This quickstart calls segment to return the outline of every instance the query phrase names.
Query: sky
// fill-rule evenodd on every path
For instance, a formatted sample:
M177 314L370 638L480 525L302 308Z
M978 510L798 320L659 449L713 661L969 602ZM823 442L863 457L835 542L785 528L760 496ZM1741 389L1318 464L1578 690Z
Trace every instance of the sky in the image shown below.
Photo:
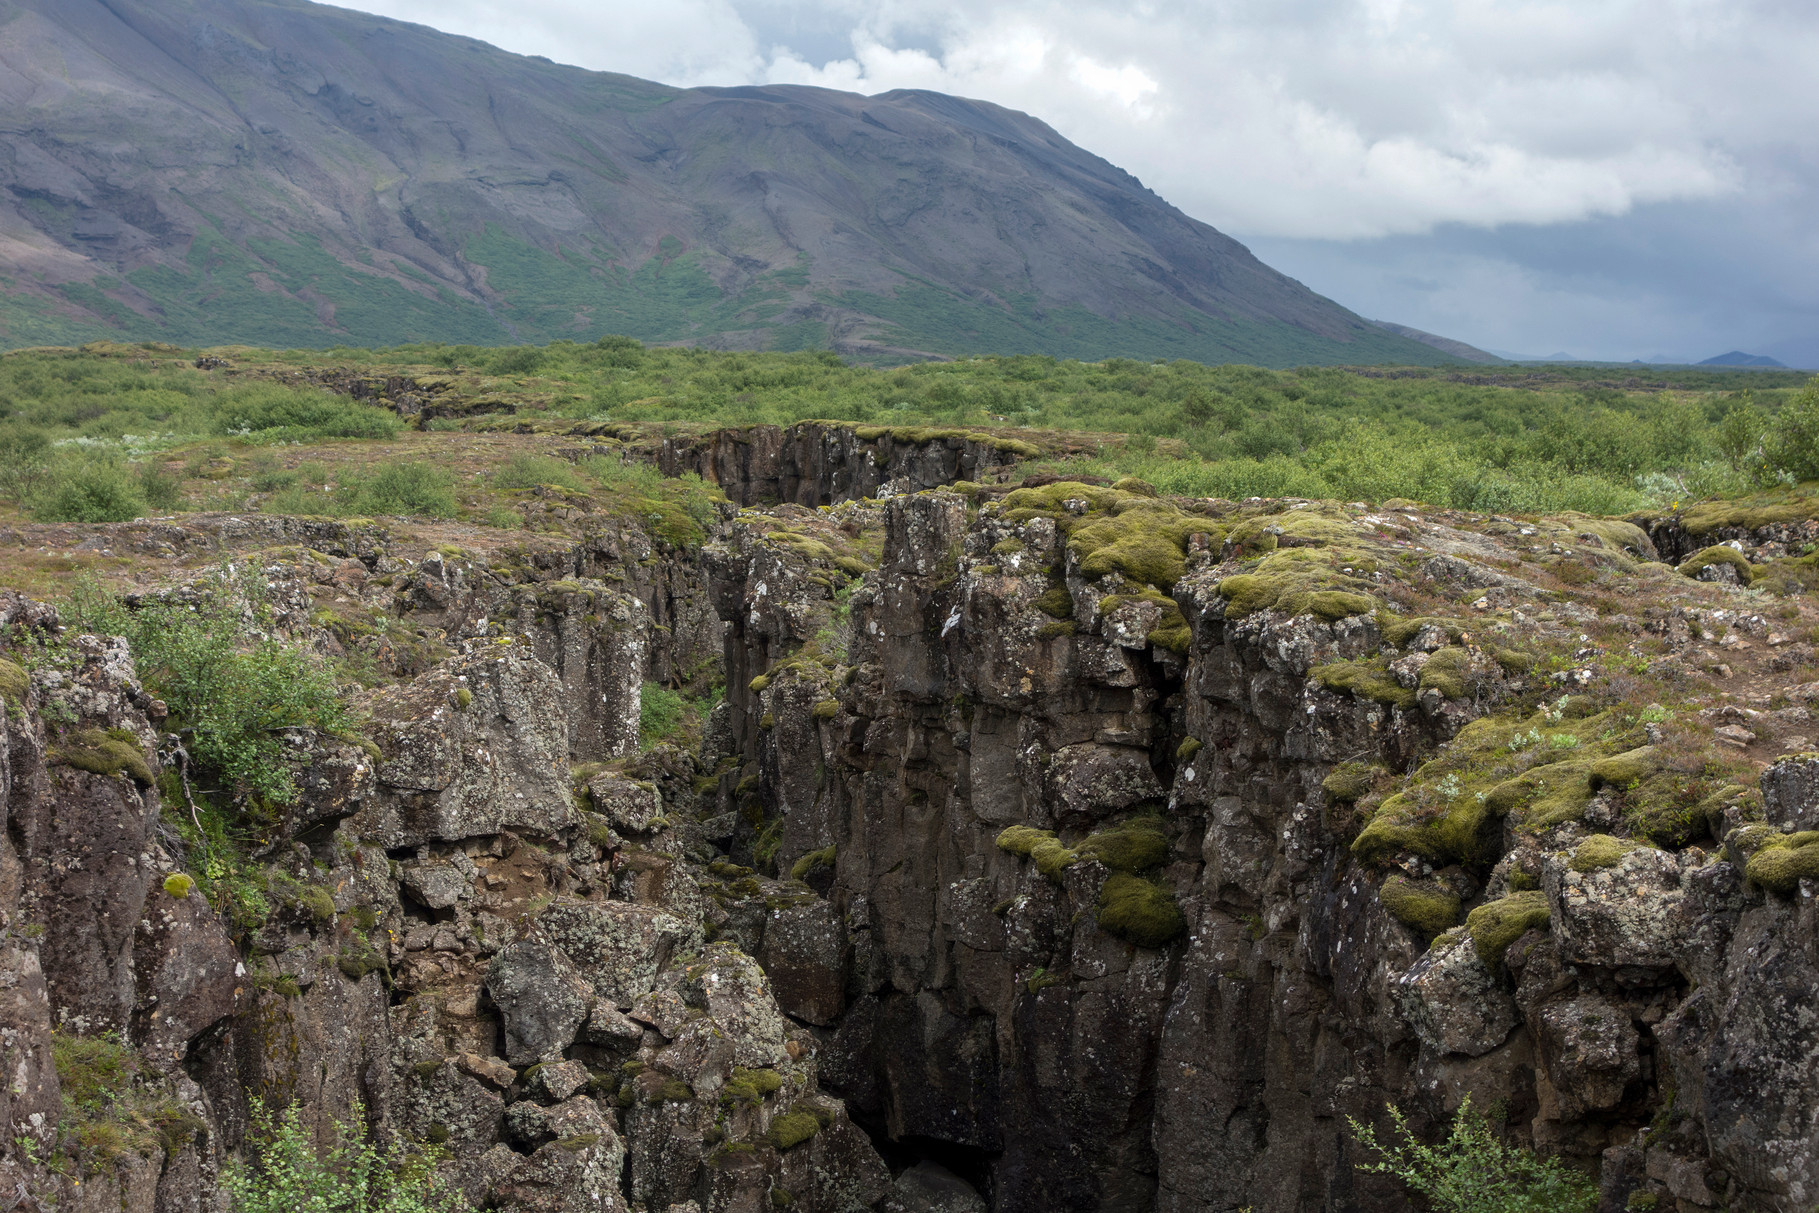
M1120 165L1184 211L1247 243L1266 262L1365 316L1406 324L1511 355L1694 361L1735 349L1819 368L1819 5L1800 0L664 0L341 0L351 6L479 38L510 50L683 86L798 82L867 93L919 87L993 101L1037 116L1074 142Z

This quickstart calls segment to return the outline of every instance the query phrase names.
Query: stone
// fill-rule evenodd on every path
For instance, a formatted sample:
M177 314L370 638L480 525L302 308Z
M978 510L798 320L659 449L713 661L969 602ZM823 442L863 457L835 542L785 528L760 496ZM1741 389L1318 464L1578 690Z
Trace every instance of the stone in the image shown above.
M132 1020L132 1038L160 1070L174 1071L189 1054L190 1042L238 1011L246 972L234 943L205 898L196 890L177 898L160 881L148 893L133 946L137 1000Z
M1683 872L1701 864L1702 858L1690 853L1683 855L1644 846L1626 852L1614 866L1582 873L1571 870L1569 853L1548 856L1543 867L1543 880L1553 908L1555 936L1568 963L1611 967L1672 968L1680 955L1694 918L1683 888Z
M699 960L690 966L681 993L689 1006L705 1010L734 1043L734 1063L749 1068L773 1067L790 1060L785 1045L785 1026L771 996L770 983L758 963L728 943L710 944Z
M558 948L538 937L510 943L495 956L486 973L485 986L503 1021L507 1062L517 1067L557 1058L575 1039L593 1003L593 989L573 963Z
M771 982L773 995L785 1015L824 1028L836 1023L845 1006L846 980L846 933L838 915L827 901L816 899L806 904L781 907L768 911L758 959Z
M912 1166L899 1175L878 1206L879 1213L987 1213L987 1204L974 1188L948 1170L933 1162L923 1161Z
M605 817L613 828L621 833L640 834L648 832L663 810L661 799L653 784L633 781L609 772L593 776L586 785L590 802L594 811Z
M414 864L406 868L401 878L401 885L418 902L431 909L448 909L472 893L470 878L454 865L446 863Z
M1784 830L1799 831L1819 829L1819 755L1799 754L1776 761L1764 770L1760 779L1765 820ZM1814 684L1815 698L1819 698L1819 684Z
M656 975L692 936L687 924L661 908L620 902L558 901L538 916L538 930L579 966L599 998L620 1009L628 1009L654 986Z
M521 1161L493 1190L497 1208L524 1213L625 1213L626 1207L619 1185L626 1149L616 1130L591 1100L579 1096L547 1112L546 1124L556 1139L538 1147L530 1157Z
M1503 1044L1522 1017L1500 978L1485 967L1472 940L1465 936L1450 945L1434 947L1395 982L1395 996L1402 1013L1425 1045L1441 1053L1479 1057Z
M1535 1028L1540 1052L1559 1099L1559 1115L1568 1119L1616 1106L1622 1100L1626 1086L1640 1075L1638 1035L1626 1010L1596 995L1584 994L1572 999L1550 1003L1543 1008Z

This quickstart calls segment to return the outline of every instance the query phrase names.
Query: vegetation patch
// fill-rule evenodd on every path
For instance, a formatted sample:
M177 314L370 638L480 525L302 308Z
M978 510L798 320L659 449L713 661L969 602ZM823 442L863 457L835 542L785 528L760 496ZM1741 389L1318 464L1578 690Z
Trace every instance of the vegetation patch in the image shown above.
M1389 876L1379 890L1380 901L1397 920L1431 939L1459 922L1460 900L1456 892L1438 882L1415 880L1400 874Z
M1418 702L1416 690L1402 686L1389 671L1387 658L1376 657L1368 659L1328 663L1313 667L1308 676L1322 687L1330 691L1352 694L1358 698L1406 710L1412 710Z
M1126 872L1114 871L1101 888L1098 901L1098 925L1116 937L1141 947L1159 948L1186 931L1186 922L1171 890L1166 885Z
M1614 867L1621 863L1625 856L1643 845L1632 840L1619 838L1605 834L1595 834L1587 837L1577 847L1569 863L1571 871L1583 873Z
M141 785L150 786L153 782L153 776L136 736L126 729L84 729L61 739L50 750L50 761L105 776L129 776Z
M810 1111L793 1109L774 1118L766 1134L766 1141L780 1151L787 1151L808 1141L818 1134L823 1126L819 1118Z
M1501 971L1504 954L1510 945L1527 930L1545 928L1550 918L1549 902L1545 893L1540 891L1522 891L1474 908L1467 916L1466 925L1481 961L1493 971Z
M1170 590L1185 570L1186 545L1192 534L1217 530L1213 523L1203 516L1186 513L1170 503L1144 494L1072 481L1061 481L1044 487L1016 489L1003 500L1003 517L1018 524L1039 517L1053 518L1084 576L1097 581L1115 572L1136 585L1151 585L1162 591Z
M1715 545L1702 550L1678 565L1676 570L1688 577L1696 577L1708 567L1719 565L1727 565L1735 569L1741 584L1749 586L1756 576L1756 567L1739 551L1726 545Z
M817 868L834 866L837 854L837 847L831 844L823 848L806 853L796 860L790 871L790 879L801 880Z
M1819 831L1804 831L1770 838L1750 857L1746 866L1746 878L1763 888L1780 895L1792 895L1797 892L1801 878L1819 879Z

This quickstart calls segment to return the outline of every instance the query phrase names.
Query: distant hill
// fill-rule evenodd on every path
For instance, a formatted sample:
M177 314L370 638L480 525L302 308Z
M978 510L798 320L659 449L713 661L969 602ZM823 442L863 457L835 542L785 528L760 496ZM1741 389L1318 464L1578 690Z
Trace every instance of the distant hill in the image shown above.
M1375 326L1261 263L1240 244L1164 202L1134 178L1023 113L935 93L902 91L870 97L798 87L679 89L517 55L428 28L296 0L0 0L0 347L115 337L282 346L373 345L423 339L482 344L593 338L607 332L726 348L819 348L889 358L991 351L1263 363L1445 363L1446 353Z
M1783 368L1785 364L1771 357L1744 353L1740 351L1732 351L1704 360L1696 365L1705 366L1756 367Z
M1436 335L1412 327L1374 319L1371 323L1393 334L1417 341L1464 361L1483 364L1499 364L1506 360L1498 355L1456 340Z

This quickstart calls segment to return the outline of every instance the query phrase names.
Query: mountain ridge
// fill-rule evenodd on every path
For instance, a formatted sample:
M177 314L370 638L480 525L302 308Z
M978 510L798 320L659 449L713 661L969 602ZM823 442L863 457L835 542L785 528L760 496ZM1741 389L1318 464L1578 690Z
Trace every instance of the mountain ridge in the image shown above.
M682 89L522 56L421 26L295 0L12 0L0 14L0 345L107 337L308 346L432 340L479 344L592 338L606 332L726 348L830 348L884 358L995 352L1260 362L1447 362L1448 354L1375 326L1259 262L1242 244L1177 210L1118 167L1070 143L1040 120L988 103L907 89L868 97L794 85Z

